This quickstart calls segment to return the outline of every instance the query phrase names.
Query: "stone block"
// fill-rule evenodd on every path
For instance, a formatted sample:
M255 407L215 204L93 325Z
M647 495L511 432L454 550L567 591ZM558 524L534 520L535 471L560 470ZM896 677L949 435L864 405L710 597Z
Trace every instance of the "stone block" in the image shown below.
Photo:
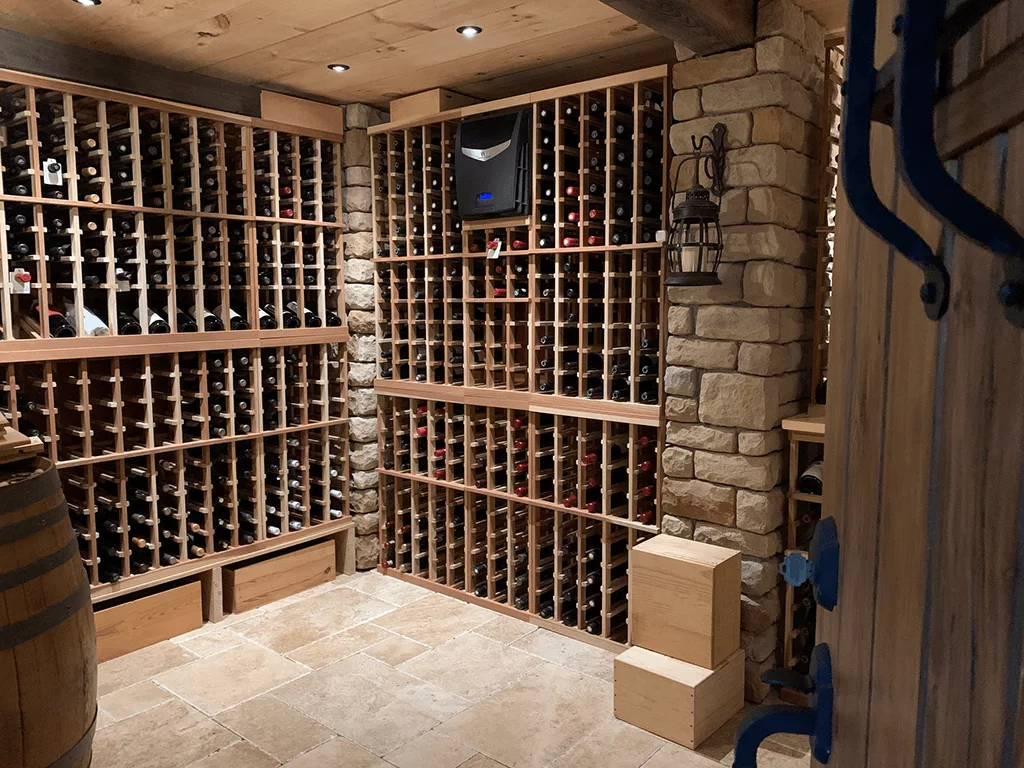
M756 187L748 190L748 205L747 218L750 223L779 224L789 229L804 231L811 229L811 205L798 195L777 187Z
M760 457L745 456L738 454L725 454L694 451L694 474L697 479L746 489L768 491L782 480L782 461L781 454L775 453Z
M820 64L824 64L825 58L825 47L824 43L825 31L821 24L811 14L805 14L804 20L805 28L803 46L806 51L813 56L814 60Z
M811 276L809 271L777 261L747 261L744 272L743 285L744 301L755 306L770 307L804 307L811 303Z
M739 225L745 223L746 219L747 199L747 189L734 188L726 190L721 201L719 218L721 226Z
M779 384L776 379L737 373L707 373L702 376L700 396L699 417L702 423L720 426L765 430L775 427L778 422Z
M350 387L372 387L376 373L377 367L375 362L349 362L349 383Z
M798 371L781 375L775 378L778 382L780 403L787 403L792 401L805 399L809 398L810 392L810 374L806 371Z
M362 489L377 488L379 481L379 474L375 471L365 471L359 470L352 473L350 484L351 488L356 489Z
M670 397L666 400L665 411L665 416L667 420L674 422L693 422L697 421L698 415L698 409L697 400L693 398Z
M754 48L745 48L739 50L692 58L673 66L673 88L677 90L729 80L734 80L750 76L756 72L756 62Z
M779 405L779 416L780 420L786 419L806 411L806 406L800 401L795 401Z
M757 7L757 25L756 34L759 39L776 35L782 35L803 46L805 37L805 22L806 14L790 0L762 0Z
M741 565L741 589L744 594L755 598L764 594L778 585L780 578L778 570L778 558L760 559L744 555Z
M741 628L751 632L761 632L773 625L780 615L780 603L778 590L770 590L758 598L754 598L741 594Z
M815 65L801 46L784 36L778 35L759 40L756 45L756 61L758 72L778 72L786 74L799 82L805 77L806 69Z
M371 163L370 140L365 129L354 129L346 132L343 139L342 148L342 163L343 167L360 166L370 167Z
M368 212L372 210L372 190L368 187L345 187L342 192L342 197L343 207L345 211L356 212Z
M696 53L692 50L688 48L683 44L677 41L673 43L677 61L686 61L696 56Z
M349 436L352 441L364 443L363 442L377 441L378 436L378 423L377 418L350 417L349 422Z
M350 213L346 212L343 216L344 232L346 234L360 232L372 232L373 228L373 218L371 213L355 212Z
M692 308L684 306L672 306L668 309L667 318L668 330L671 335L678 335L680 336L692 334L694 329L694 322Z
M696 394L698 383L698 374L695 369L675 366L668 366L665 372L664 387L666 394L690 397Z
M778 624L773 624L761 632L756 633L751 631L741 630L740 646L744 649L746 659L755 662L764 661L773 655L778 645Z
M692 539L694 525L693 521L666 514L662 518L662 532L671 535L683 538Z
M765 73L723 83L708 85L702 89L702 108L705 114L704 120L713 121L717 114L744 112L767 106L777 106L788 107L795 98L793 88L800 86L788 76L776 73Z
M764 534L776 530L783 522L783 511L786 499L782 489L777 487L767 492L757 492L745 490L738 490L736 499L737 509L736 525L740 528L751 532Z
M678 447L673 446L665 448L662 461L663 472L667 476L682 479L688 479L693 478L693 451Z
M350 104L345 107L345 120L346 128L351 129L366 128L388 122L390 114L386 111L366 104ZM344 135L344 140L348 141L351 130Z
M695 119L701 115L700 102L700 94L699 89L691 88L692 89L679 90L674 94L672 104L673 117L675 121L685 121Z
M744 672L744 696L747 701L755 703L760 703L764 701L771 691L770 686L761 680L761 675L776 666L774 656L770 656L760 663L745 659Z
M376 319L373 312L362 310L353 310L348 313L348 325L350 333L369 334L374 334L376 331Z
M375 390L371 388L361 389L351 388L348 394L348 406L350 416L371 416L376 417L377 405L377 398Z
M742 297L742 269L740 265L722 263L719 268L718 273L721 285L687 287L683 286L668 286L667 295L670 304L693 304L697 305L714 304L727 304L740 301Z
M771 376L798 369L803 366L805 348L802 344L794 342L782 345L778 344L763 344L745 343L740 345L739 353L738 366L741 372L754 374L762 376Z
M705 522L697 522L694 529L694 540L739 550L744 554L763 559L769 558L781 551L782 545L781 537L778 531L767 534L759 534Z
M356 568L360 570L367 570L376 568L378 564L379 554L379 539L377 535L357 537L355 546L356 562Z
M741 341L775 341L779 334L779 310L767 308L732 306L708 306L697 309L696 333L699 337L714 339L727 339Z
M812 337L813 331L813 324L812 311L792 308L775 309L779 317L779 330L778 337L772 340L780 343L786 343Z
M741 454L754 456L762 456L783 449L786 439L784 432L780 429L775 429L768 431L748 431L740 432L738 436L738 449Z
M689 366L702 369L735 369L738 351L738 344L734 342L722 341L711 341L670 337L666 352L666 360L669 365Z
M344 235L343 242L343 247L344 257L347 259L357 258L362 259L369 259L373 257L374 253L374 241L372 232L367 231L365 232L354 232Z
M773 106L755 110L752 115L753 119L752 140L753 144L777 144L810 157L817 156L817 140L818 134L809 123L779 107Z
M345 285L345 304L347 309L368 310L374 310L374 286L366 284L354 284L350 283Z
M689 448L720 452L735 452L737 448L737 437L734 431L696 424L669 424L667 432L666 440L672 444Z
M349 493L349 506L352 514L364 515L377 511L379 502L377 489L367 489L365 490L354 490ZM370 534L378 532L374 526L374 529L364 532Z
M665 479L662 491L662 502L665 512L674 516L709 522L727 526L733 525L735 517L735 501L736 489L697 480Z
M352 335L347 343L347 350L350 361L368 363L376 361L377 345L375 337L371 336L364 336Z
M370 259L352 258L345 262L344 267L344 278L346 283L372 284L374 277L374 270L373 263Z
M354 527L357 536L366 536L378 534L379 530L379 512L373 511L363 514L357 514L353 513ZM372 492L376 495L376 490Z
M349 454L350 464L354 470L361 470L368 471L377 469L378 461L378 446L377 442L366 442L368 443L350 444Z
M741 109L726 109L719 112L734 112L739 114L722 114L711 117L706 116L673 125L670 130L670 144L675 155L687 155L692 153L691 137L710 134L715 124L722 123L726 126L725 147L730 150L747 146L751 143L752 117ZM723 84L723 88L731 84Z
M776 144L759 144L729 152L726 157L726 184L731 187L777 186L804 197L812 197L815 191L807 158L799 153Z
M372 183L372 177L371 168L364 166L352 166L354 167L345 168L343 172L343 182L346 187L355 187L360 186L369 187Z
M773 224L758 223L741 226L731 226L723 228L723 262L742 262L767 259L780 261L799 266L813 267L816 256L812 240L796 231Z

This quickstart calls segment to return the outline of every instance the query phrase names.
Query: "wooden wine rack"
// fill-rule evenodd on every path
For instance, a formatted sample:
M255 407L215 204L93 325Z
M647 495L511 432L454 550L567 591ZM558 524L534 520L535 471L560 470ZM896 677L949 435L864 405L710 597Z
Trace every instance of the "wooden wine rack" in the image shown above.
M444 113L414 124L390 124L372 128L376 287L380 374L375 387L381 398L381 564L388 572L603 644L628 642L626 568L629 548L660 529L657 478L660 471L663 302L661 298L662 245L656 234L666 227L668 135L665 95L670 93L665 66ZM463 222L459 215L453 157L458 121L471 115L527 106L532 112L532 208L528 217Z
M0 82L0 412L17 429L42 442L47 456L57 464L96 601L351 528L347 505L348 426L341 214L341 137L3 70ZM47 319L32 310L37 305L62 314L54 333ZM60 169L58 184L44 170L55 163Z

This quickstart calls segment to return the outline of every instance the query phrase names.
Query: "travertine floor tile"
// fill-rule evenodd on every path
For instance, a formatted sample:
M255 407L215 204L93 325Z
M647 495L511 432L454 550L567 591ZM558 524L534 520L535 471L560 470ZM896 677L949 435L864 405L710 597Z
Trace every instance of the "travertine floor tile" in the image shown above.
M492 619L494 614L486 609L436 594L431 594L425 598L398 609L373 621L376 625L430 646L437 646Z
M642 768L720 768L720 763L677 745L668 743L657 752L649 761L644 764Z
M117 721L112 716L100 709L97 713L97 731L107 727Z
M578 672L610 682L614 682L614 653L564 636L545 629L538 630L513 643L512 647L535 654L550 661Z
M371 624L367 623L314 642L286 654L288 658L315 669L321 668L358 652L394 635Z
M609 720L612 713L612 685L549 663L545 663L511 685L454 717L439 727L439 731L510 767L529 766L539 768L547 765L558 758L598 725Z
M541 659L475 633L467 633L437 647L401 665L399 670L433 683L470 700L479 701L520 677L531 669L543 663Z
M535 626L527 622L507 616L499 615L490 621L476 628L473 632L505 644L510 644L537 630Z
M364 650L363 653L391 666L397 666L429 650L429 647L398 635L394 635Z
M348 585L354 589L397 606L403 606L420 600L433 594L430 590L395 578L385 576L376 571L370 571L362 578Z
M280 765L279 761L261 751L246 741L239 741L193 764L188 768L275 768Z
M758 751L757 762L758 768L809 768L811 764L810 755L799 757L777 752L764 746ZM732 767L734 759L734 754L731 750L721 761L719 765Z
M121 720L132 716L165 702L174 696L150 680L146 681L98 698L98 704L100 709L107 713L115 720Z
M237 741L237 736L213 720L178 700L174 699L135 716L110 725L96 734L92 765L96 768L183 768Z
M290 604L280 610L270 611L235 625L233 630L278 653L287 653L316 641L395 610L395 606L344 586L341 586L326 593Z
M392 768L388 764L376 756L348 740L341 738L336 738L287 763L285 768Z
M283 762L287 761L329 740L334 734L327 728L290 707L271 695L265 695L250 700L218 714L215 719L249 741L261 750Z
M307 668L261 647L249 643L158 676L155 681L175 694L205 712L214 714L308 673Z
M353 657L312 673L279 689L274 695L294 708L379 756L394 750L436 725L439 721L364 678L345 668ZM394 673L390 667L367 657L362 658Z
M484 755L477 754L462 764L459 768L507 768L500 763ZM595 768L597 767L588 767Z
M118 690L152 678L163 672L195 661L198 657L168 640L103 663L98 666L98 691L97 695L101 697Z
M226 627L218 628L190 638L173 638L172 642L202 658L207 657L228 649L238 646L247 641L241 635Z
M614 719L599 725L582 739L578 744L552 764L550 768L578 768L583 765L604 768L639 768L658 750L667 743L661 738L621 721Z
M474 751L462 743L434 731L428 731L397 750L386 756L386 760L398 768L457 768L474 755Z

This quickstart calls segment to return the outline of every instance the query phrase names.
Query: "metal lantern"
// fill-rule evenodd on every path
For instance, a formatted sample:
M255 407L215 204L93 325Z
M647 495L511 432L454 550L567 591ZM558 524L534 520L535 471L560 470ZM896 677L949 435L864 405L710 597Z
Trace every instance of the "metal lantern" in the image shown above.
M711 199L713 193L720 201L724 190L724 124L717 123L709 136L691 137L695 159L699 162L703 157L705 173L711 181L711 189L706 188L697 181L684 195L683 200L673 208L673 223L667 246L668 265L664 284L679 286L703 286L721 284L717 274L722 252L722 237L719 219L719 204ZM706 142L710 144L710 151L704 152L703 147ZM675 174L677 180L682 163Z

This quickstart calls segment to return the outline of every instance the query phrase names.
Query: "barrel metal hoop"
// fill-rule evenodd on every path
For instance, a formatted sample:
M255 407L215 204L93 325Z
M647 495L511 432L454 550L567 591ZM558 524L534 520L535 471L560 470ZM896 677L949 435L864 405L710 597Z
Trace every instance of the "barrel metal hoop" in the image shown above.
M63 622L78 610L89 603L91 591L89 583L83 578L77 588L64 599L25 619L5 627L0 627L0 651L11 649L48 631Z
M19 586L59 567L70 560L79 556L78 540L72 536L62 548L29 564L11 571L0 574L0 591Z
M61 481L57 472L49 461L46 462L48 469L25 480L5 487L0 495L0 518L6 513L19 511L26 506L39 500L60 493L62 489Z
M71 768L81 760L87 750L91 750L93 737L97 726L98 706L91 725L75 745L74 745L60 757L48 766L48 768Z
M68 509L66 500L61 496L61 502L45 512L7 526L0 526L0 545L11 544L36 533L43 531L56 525L62 521L68 521Z

